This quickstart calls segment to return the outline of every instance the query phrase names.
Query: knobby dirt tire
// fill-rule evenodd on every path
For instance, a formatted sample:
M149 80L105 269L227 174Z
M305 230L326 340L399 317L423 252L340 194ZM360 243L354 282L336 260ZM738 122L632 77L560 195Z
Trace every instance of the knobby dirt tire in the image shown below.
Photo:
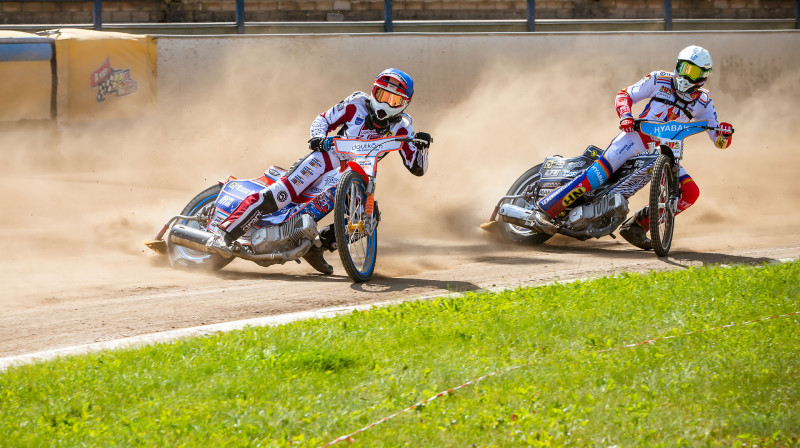
M500 222L500 234L504 239L515 243L531 245L539 245L550 239L552 235L512 224L504 222ZM530 185L538 181L540 177L539 172L542 164L538 164L525 172L514 182L508 191L506 195L516 195L523 191ZM522 205L522 200L515 200L514 205Z
M364 207L367 199L365 180L361 175L353 171L347 171L342 177L336 189L334 211L334 228L340 259L347 273L354 282L361 283L370 280L374 272L377 255L377 225L371 235L364 232L363 224L369 217L365 215Z
M172 243L168 232L166 237L167 245L167 252L170 264L174 267L205 270L212 271L218 271L230 263L234 257L226 258L217 254L209 254L191 249ZM193 216L210 207L214 207L215 202L222 188L222 185L216 184L206 189L194 197L184 208L180 214L186 216ZM190 227L206 229L206 223L201 224L197 221L180 220L175 224L182 224Z
M674 200L676 193L675 182L671 159L665 155L660 155L656 160L652 173L648 211L649 215L649 224L653 249L657 256L664 257L668 255L672 241L674 228L675 212L670 205Z

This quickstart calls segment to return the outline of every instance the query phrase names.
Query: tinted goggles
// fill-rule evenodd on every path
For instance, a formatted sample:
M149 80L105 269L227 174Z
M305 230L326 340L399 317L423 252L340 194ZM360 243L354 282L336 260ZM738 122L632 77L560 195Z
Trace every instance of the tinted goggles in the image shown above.
M698 83L705 80L708 77L710 70L706 70L696 65L686 61L681 61L677 66L677 75L685 77L693 83Z
M385 103L394 108L398 107L404 104L407 100L404 96L394 93L388 91L381 88L376 88L373 95L376 100L381 103Z

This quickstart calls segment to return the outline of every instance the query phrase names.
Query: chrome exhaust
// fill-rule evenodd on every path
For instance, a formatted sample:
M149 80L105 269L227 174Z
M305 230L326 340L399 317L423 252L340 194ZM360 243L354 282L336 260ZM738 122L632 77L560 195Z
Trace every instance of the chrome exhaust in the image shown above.
M211 254L217 254L217 252L207 246L208 241L213 237L213 233L200 229L189 227L182 224L178 224L173 226L169 233L169 238L172 243L198 251ZM255 254L250 252L234 251L233 256L253 261L267 261L282 262L296 260L306 254L311 247L312 241L308 239L303 239L297 247L287 251L281 252L262 254Z
M169 239L172 243L205 253L216 254L214 250L209 248L206 244L213 237L213 233L203 230L186 226L182 224L175 224L169 232Z

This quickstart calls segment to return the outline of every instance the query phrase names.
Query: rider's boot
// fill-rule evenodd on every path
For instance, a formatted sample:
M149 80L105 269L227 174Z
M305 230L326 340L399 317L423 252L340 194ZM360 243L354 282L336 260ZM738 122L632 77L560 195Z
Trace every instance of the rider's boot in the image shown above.
M226 232L221 229L217 229L214 233L212 237L210 237L206 243L206 246L220 255L226 258L232 257L233 253L229 236Z
M322 248L331 252L335 251L338 247L336 240L333 224L331 224L324 227L320 230L319 238L322 245Z
M555 235L558 229L556 225L552 222L552 217L548 213L544 211L537 205L532 212L528 219L536 228L549 235Z
M620 235L629 243L643 250L652 250L652 244L651 239L647 237L647 232L636 219L634 214L623 223L620 228Z
M309 250L303 257L312 267L322 274L329 275L333 273L333 267L324 260L323 254L323 250L315 245L312 245Z

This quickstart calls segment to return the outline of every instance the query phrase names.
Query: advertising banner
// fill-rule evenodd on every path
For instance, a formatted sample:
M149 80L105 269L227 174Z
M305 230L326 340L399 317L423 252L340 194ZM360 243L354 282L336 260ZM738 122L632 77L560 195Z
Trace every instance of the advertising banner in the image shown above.
M76 29L62 29L48 32L46 36L54 38L57 58L58 92L58 120L69 122L141 116L155 111L157 103L157 59L156 40L152 36Z

